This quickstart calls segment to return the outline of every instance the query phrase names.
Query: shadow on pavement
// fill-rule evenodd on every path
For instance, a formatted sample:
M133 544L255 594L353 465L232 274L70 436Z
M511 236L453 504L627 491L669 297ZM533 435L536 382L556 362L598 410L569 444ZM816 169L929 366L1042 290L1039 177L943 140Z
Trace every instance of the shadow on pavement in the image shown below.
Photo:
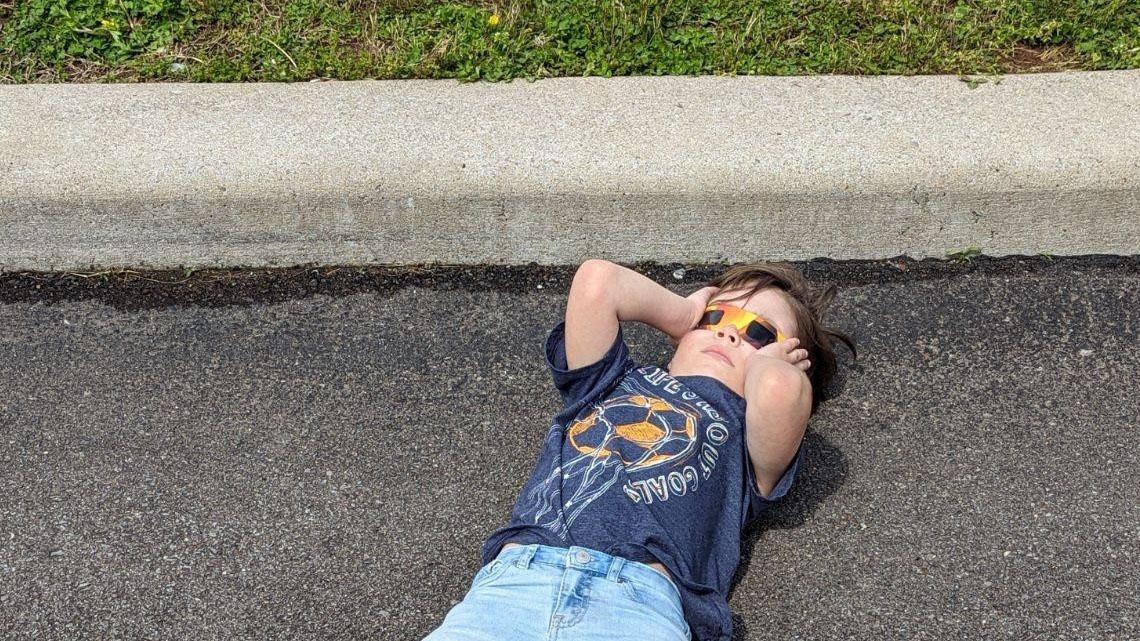
M805 436L804 465L792 490L785 499L768 509L750 526L742 534L740 563L729 589L730 601L740 580L748 574L756 545L761 542L767 530L798 528L806 523L816 509L842 486L847 476L848 466L847 459L843 452L825 437L809 428ZM748 628L742 617L733 612L734 630L733 639L750 639Z

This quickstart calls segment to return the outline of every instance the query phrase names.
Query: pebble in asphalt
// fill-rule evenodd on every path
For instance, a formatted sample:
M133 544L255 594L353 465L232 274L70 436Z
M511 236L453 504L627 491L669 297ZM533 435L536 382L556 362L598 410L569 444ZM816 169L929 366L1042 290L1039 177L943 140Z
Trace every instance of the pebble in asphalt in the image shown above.
M469 587L483 537L505 522L559 403L543 362L542 341L562 314L573 268L521 267L317 268L267 271L0 276L0 568L0 636L6 639L161 638L421 639ZM1139 639L1140 407L1140 259L1096 257L977 259L963 264L908 260L799 263L814 281L840 287L828 320L857 338L859 363L841 349L841 374L808 429L806 466L790 496L748 531L730 600L738 639ZM717 271L716 265L636 265L679 295L693 291ZM625 325L633 357L647 364L668 361L669 340L643 325Z

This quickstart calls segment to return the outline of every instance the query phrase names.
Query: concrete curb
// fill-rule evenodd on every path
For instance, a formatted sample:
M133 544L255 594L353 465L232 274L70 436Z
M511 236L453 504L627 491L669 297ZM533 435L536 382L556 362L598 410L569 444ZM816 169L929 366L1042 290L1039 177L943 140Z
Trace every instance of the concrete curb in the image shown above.
M591 256L623 261L696 262L766 259L930 257L975 246L984 254L1137 254L1140 245L1140 70L1007 76L970 84L952 76L892 77L682 77L576 78L494 84L441 81L378 81L277 84L22 85L0 87L0 271L338 264L572 264Z

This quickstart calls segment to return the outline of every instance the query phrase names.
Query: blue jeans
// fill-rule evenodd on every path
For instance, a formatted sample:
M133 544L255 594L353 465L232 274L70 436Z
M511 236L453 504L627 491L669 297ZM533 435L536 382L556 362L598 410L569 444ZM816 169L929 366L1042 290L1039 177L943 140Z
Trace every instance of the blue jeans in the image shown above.
M477 572L465 597L447 613L441 626L422 641L558 641L603 639L618 641L690 641L690 629L683 617L679 591L670 580L647 565L579 546L566 548L529 544L500 551L497 557Z

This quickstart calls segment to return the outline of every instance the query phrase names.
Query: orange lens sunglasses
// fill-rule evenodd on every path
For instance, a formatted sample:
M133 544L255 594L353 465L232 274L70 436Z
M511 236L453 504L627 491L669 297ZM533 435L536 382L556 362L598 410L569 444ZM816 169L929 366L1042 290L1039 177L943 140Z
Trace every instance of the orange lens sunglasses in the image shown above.
M735 306L719 303L707 307L696 328L714 330L729 325L735 326L744 340L758 349L773 342L783 341L786 337L767 320L756 314Z

